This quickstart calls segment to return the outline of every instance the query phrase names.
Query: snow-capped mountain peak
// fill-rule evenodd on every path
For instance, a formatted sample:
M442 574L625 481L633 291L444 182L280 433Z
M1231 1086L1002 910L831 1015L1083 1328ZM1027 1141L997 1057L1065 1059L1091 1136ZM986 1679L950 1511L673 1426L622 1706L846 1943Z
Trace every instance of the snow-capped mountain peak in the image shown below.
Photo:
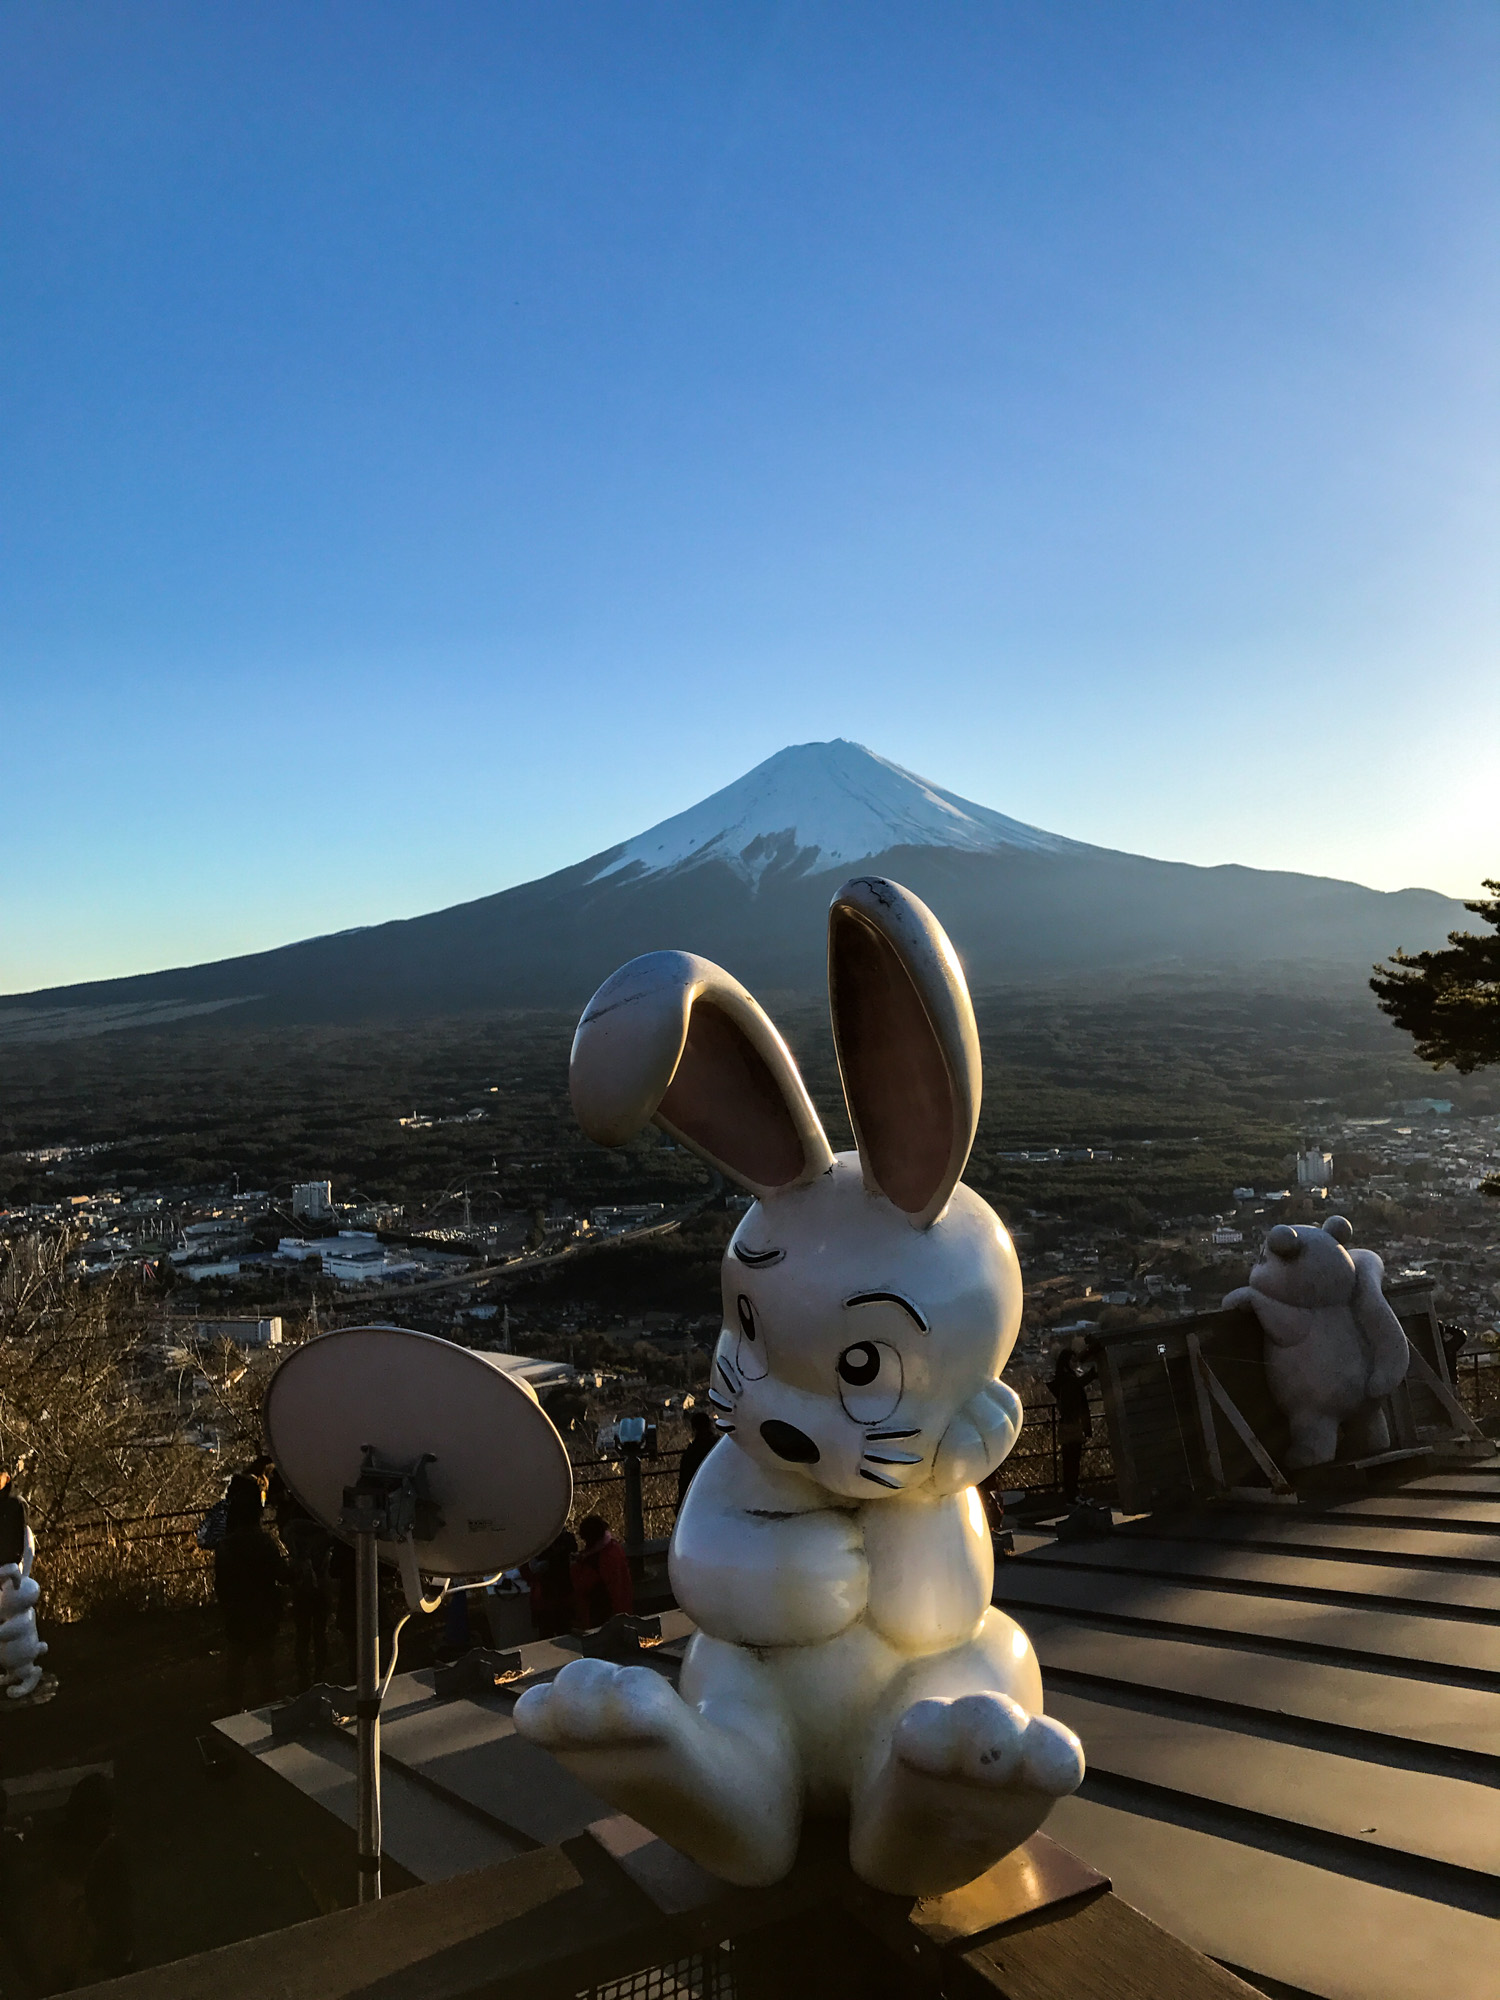
M902 846L938 846L974 851L1021 849L1034 852L1078 851L1080 844L1012 819L938 787L856 743L839 739L786 747L722 790L642 833L611 854L592 880L630 872L658 873L719 859L755 886L771 868L802 874L858 863Z

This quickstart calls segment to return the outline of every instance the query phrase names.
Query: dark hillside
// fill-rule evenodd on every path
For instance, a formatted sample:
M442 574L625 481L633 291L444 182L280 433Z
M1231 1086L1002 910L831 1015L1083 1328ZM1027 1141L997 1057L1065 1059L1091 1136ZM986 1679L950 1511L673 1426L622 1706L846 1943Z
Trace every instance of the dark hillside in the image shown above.
M0 999L0 1041L55 1039L203 1014L211 1024L407 1020L511 1007L579 1008L602 979L629 957L656 948L686 948L718 960L758 992L815 993L822 986L825 912L832 892L851 870L767 873L756 892L723 862L591 881L607 855L537 881L426 916L307 941L218 963ZM1354 993L1389 951L1434 946L1465 919L1461 905L1427 890L1381 893L1335 880L1237 867L1199 868L1103 851L974 853L930 846L893 849L861 865L904 882L930 903L955 940L975 988L1121 970L1237 974L1256 967L1260 981Z

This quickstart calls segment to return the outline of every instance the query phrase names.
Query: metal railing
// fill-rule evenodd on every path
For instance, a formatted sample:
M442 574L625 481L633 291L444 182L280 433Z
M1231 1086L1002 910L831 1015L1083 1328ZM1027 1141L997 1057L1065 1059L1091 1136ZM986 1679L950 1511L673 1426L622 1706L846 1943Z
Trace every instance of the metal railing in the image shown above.
M1500 1351L1488 1350L1477 1353L1460 1356L1454 1366L1454 1388L1460 1401L1475 1420L1482 1423L1486 1416L1493 1417L1500 1411Z
M1007 1490L1034 1493L1061 1493L1063 1486L1063 1460L1062 1423L1060 1411L1050 1397L1023 1402L1024 1422L1019 1440L1001 1468L1001 1481ZM1089 1391L1090 1428L1082 1449L1079 1480L1080 1493L1099 1499L1112 1499L1116 1491L1116 1477L1101 1393L1095 1384Z
M1002 1466L1002 1483L1007 1490L1061 1494L1063 1486L1063 1450L1061 1417L1056 1404L1049 1397L1023 1403L1024 1421L1018 1444ZM620 1460L575 1461L573 1525L590 1513L598 1514L622 1542L626 1537L624 1469ZM640 1460L646 1543L665 1541L670 1535L677 1511L677 1473L681 1450L671 1450ZM1082 1451L1079 1484L1080 1493L1107 1500L1115 1494L1115 1472L1101 1396L1096 1386L1090 1394L1091 1428Z
M57 1615L68 1616L75 1601L82 1610L106 1586L111 1605L123 1609L133 1602L143 1609L208 1602L213 1594L213 1555L197 1546L194 1535L212 1501L206 1498L198 1508L124 1517L95 1516L39 1530L38 1572ZM1059 1412L1049 1397L1026 1402L1023 1432L1002 1473L1006 1489L1060 1494L1064 1472ZM572 1528L590 1514L601 1516L618 1540L628 1541L625 1471L621 1459L575 1455ZM665 1546L676 1520L680 1446L640 1460L644 1544ZM1115 1473L1097 1389L1091 1402L1092 1429L1082 1454L1080 1490L1094 1498L1112 1497ZM1464 1392L1500 1402L1500 1369L1477 1371L1464 1378Z

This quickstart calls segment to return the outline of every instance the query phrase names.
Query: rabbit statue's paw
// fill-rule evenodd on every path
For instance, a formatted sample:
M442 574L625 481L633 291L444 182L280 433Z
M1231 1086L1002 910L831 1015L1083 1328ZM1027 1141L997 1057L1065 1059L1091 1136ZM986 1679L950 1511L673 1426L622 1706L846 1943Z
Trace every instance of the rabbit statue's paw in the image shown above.
M1008 1787L1032 1790L1051 1800L1070 1794L1082 1780L1083 1760L1080 1742L1068 1728L1043 1716L1030 1716L1020 1704L1001 1693L975 1693L953 1699L927 1698L907 1709L897 1726L892 1752L899 1762L927 1777L992 1788Z
M896 1893L919 1896L941 1894L975 1879L1039 1828L1055 1801L1076 1789L1085 1770L1081 1745L1070 1730L997 1692L976 1692L954 1698L931 1697L915 1702L897 1722L886 1763L863 1800L852 1830L851 1857L857 1872L872 1885Z
M768 1712L741 1711L733 1700L718 1703L724 1719L740 1728L711 1723L653 1670L584 1659L567 1664L551 1683L523 1693L513 1712L518 1733L554 1754L581 1782L727 1880L746 1886L763 1886L784 1876L796 1856L802 1792L789 1743Z
M998 1378L989 1382L958 1411L941 1441L934 1459L933 1482L939 1493L957 1493L985 1479L1012 1450L1022 1426L1022 1405L1015 1391Z
M519 1733L552 1750L593 1750L619 1746L657 1744L667 1741L676 1725L687 1719L686 1707L663 1677L647 1667L618 1667L601 1660L581 1659L565 1665L551 1683L526 1691L515 1704L514 1717Z

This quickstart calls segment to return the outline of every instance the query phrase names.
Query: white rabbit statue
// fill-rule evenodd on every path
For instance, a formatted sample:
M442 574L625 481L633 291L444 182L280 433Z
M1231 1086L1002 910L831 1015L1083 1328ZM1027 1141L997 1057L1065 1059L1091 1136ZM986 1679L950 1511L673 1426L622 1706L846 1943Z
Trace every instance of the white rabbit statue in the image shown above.
M517 1701L515 1725L597 1792L721 1877L741 1885L772 1884L793 1866L803 1815L848 1814L851 1866L874 1887L918 1896L966 1884L1029 1836L1084 1775L1078 1738L1043 1715L1041 1675L1025 1631L992 1605L993 1550L976 1485L1006 1457L1020 1432L1020 1401L999 1378L1020 1326L1022 1281L1009 1235L987 1202L960 1183L977 1124L981 1067L972 1007L955 951L931 912L910 892L881 878L855 878L830 908L829 975L835 1043L858 1153L833 1155L790 1053L756 1000L720 967L688 954L658 951L628 963L590 1001L575 1036L569 1080L578 1120L595 1140L620 1145L651 1121L756 1196L726 1251L712 1397L726 1441L709 1454L691 1484L672 1539L669 1570L678 1601L698 1627L684 1658L679 1694L653 1670L580 1659Z
M38 1639L35 1608L41 1596L40 1587L30 1573L36 1549L30 1527L25 1529L22 1561L0 1565L0 1683L9 1699L20 1699L32 1694L42 1682L43 1671L39 1663L49 1650L46 1644Z

